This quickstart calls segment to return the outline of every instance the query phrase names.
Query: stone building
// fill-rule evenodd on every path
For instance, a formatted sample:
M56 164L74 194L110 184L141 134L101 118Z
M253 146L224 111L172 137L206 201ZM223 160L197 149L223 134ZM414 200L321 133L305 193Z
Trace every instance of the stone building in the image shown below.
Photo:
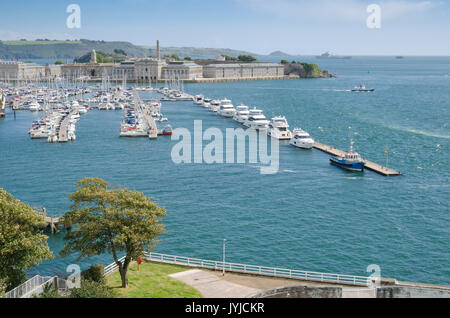
M277 63L228 63L226 64L211 64L203 66L203 77L206 78L252 78L275 77L280 77L284 76L284 65Z
M162 70L164 62L156 58L143 58L141 59L136 59L134 62L134 66L135 80L139 81L160 80L162 77Z
M82 77L90 77L94 79L97 78L107 77L112 78L113 74L113 69L119 64L111 63L94 63L96 64L88 63L75 63L69 64L61 65L61 76L71 79Z
M46 66L40 65L33 63L27 63L16 61L6 61L0 60L0 80L38 80L44 78L46 75Z
M177 78L183 80L193 80L203 78L203 66L191 62L175 61L171 61L162 67L162 79L172 79Z

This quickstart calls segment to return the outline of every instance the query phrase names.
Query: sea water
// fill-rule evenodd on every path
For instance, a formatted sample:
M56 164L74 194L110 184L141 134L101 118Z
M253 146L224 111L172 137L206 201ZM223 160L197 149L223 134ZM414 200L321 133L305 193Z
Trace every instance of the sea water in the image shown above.
M292 128L299 127L307 131L318 141L348 151L350 137L355 143L354 148L366 159L385 165L402 172L404 176L387 178L373 172L349 173L329 164L329 155L316 150L306 151L291 146L286 142L280 144L280 166L278 174L261 175L259 164L174 164L171 158L171 151L176 142L169 137L161 137L155 141L144 138L118 138L123 111L92 111L82 116L77 125L77 141L63 144L51 144L43 140L31 140L26 132L39 114L18 110L15 118L10 110L0 124L0 186L21 200L38 208L45 207L50 215L62 215L71 205L67 195L75 190L74 183L84 177L100 177L112 183L141 191L166 208L168 214L163 220L167 233L161 236L156 252L216 260L222 258L222 239L226 238L227 261L241 263L365 276L367 267L372 264L380 265L382 277L431 283L450 284L450 209L449 205L450 191L450 58L432 58L408 57L404 59L359 57L349 60L306 60L337 74L338 78L185 84L185 90L192 95L201 94L214 99L230 98L235 106L242 104L262 109L267 118L284 114ZM194 120L202 120L204 129L216 127L222 130L242 127L231 119L225 119L190 102L163 102L162 111L174 128L187 128L193 132ZM77 263L84 269L94 263L109 264L113 260L109 254L76 261L76 254L62 259L57 254L64 244L64 232L49 237L49 244L56 257L30 270L29 274L64 273L68 264ZM377 90L372 93L351 93L349 89L361 84ZM149 93L139 93L145 98Z

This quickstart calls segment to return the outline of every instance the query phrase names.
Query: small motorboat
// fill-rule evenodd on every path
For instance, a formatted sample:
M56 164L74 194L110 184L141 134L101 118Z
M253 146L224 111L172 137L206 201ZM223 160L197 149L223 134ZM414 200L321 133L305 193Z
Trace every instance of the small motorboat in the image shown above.
M173 131L172 127L171 125L167 125L163 130L162 134L165 135L172 135Z
M358 86L353 88L351 91L354 92L372 92L376 90L374 89L369 89L364 86L365 85L360 85L358 88Z
M353 151L353 142L351 139L350 144L350 151L343 156L345 157L334 157L330 158L330 163L338 166L346 170L353 171L362 172L364 171L365 163L364 161L359 154Z

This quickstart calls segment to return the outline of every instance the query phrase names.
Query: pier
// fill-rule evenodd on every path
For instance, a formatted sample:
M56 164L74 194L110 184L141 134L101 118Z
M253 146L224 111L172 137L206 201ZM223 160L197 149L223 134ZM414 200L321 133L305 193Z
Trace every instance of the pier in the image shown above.
M42 218L43 217L45 223L46 223L52 234L58 232L61 225L66 229L70 228L70 226L66 224L65 225L64 218L62 217L55 217L47 216L46 210L44 207L41 211L38 211L38 216L39 214Z
M398 176L403 175L399 172L389 168L367 160L363 160L365 161L365 168L372 171L384 176ZM314 148L324 152L332 155L341 157L345 156L346 152L331 146L316 142L315 142L313 146Z

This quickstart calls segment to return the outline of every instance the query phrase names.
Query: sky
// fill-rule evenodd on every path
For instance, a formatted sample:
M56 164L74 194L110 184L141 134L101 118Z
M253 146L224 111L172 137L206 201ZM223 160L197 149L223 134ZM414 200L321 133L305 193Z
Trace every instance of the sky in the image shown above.
M58 0L1 0L0 40L9 40L45 38L62 40L69 39L82 39L113 41L128 41L134 44L154 46L158 38L162 46L228 48L247 51L259 54L267 54L278 50L295 55L314 55L329 51L336 54L363 55L415 55L450 56L450 1L443 0L256 0ZM68 28L66 22L70 14L65 11L70 4L78 4L81 10L81 28ZM371 4L378 4L380 9L380 28L369 28L366 23L370 14L366 8Z

